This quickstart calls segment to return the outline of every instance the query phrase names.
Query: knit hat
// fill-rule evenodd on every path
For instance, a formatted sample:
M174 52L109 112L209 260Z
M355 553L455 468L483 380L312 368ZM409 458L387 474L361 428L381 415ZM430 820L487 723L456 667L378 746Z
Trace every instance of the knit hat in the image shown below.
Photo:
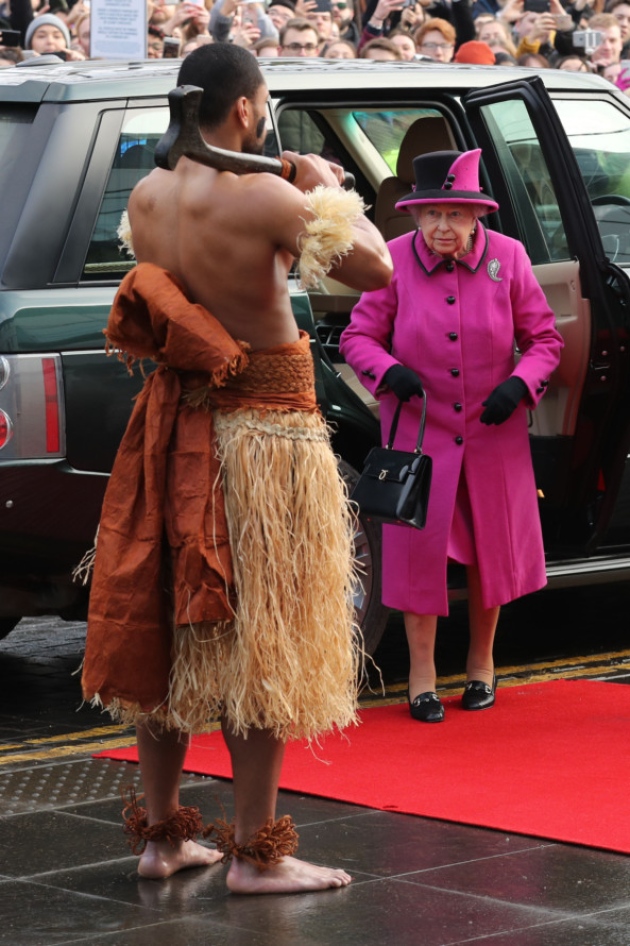
M472 40L462 44L457 51L454 58L455 62L460 63L490 65L495 64L495 54L488 44L480 41Z
M296 10L295 3L291 0L272 0L268 5L267 10L274 6L282 6L293 11L295 14Z
M467 152L447 151L434 152L417 156L413 161L415 180L414 190L396 203L396 209L409 213L409 206L451 202L476 206L478 215L483 215L498 209L498 203L482 193L479 184L479 168L481 149L476 149Z
M58 17L53 14L48 13L34 18L29 25L26 31L24 45L24 49L30 49L32 39L34 34L41 26L48 25L53 26L60 30L64 37L66 48L70 48L70 36L69 31L65 23Z

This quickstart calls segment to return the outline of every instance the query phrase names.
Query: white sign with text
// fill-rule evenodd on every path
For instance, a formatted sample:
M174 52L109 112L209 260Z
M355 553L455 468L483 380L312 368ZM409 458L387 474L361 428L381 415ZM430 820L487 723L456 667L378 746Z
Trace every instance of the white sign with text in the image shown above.
M145 59L147 55L147 0L91 0L90 58L100 59L131 60Z

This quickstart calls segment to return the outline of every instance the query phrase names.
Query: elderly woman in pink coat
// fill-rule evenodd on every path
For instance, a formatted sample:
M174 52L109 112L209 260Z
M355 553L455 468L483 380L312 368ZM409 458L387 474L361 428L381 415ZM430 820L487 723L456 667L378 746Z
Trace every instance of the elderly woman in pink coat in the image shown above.
M564 343L521 243L484 227L480 218L499 206L479 189L479 150L467 152L437 152L415 158L416 189L396 205L413 216L418 229L389 242L395 273L389 287L363 294L341 339L340 350L366 388L380 400L383 443L387 438L397 401L405 401L395 445L404 451L415 447L425 389L428 408L424 450L433 460L433 480L425 530L389 525L383 526L383 602L403 612L410 653L409 704L412 718L427 722L442 722L445 710L436 692L435 641L438 615L448 615L447 564L450 560L467 566L470 633L462 707L472 711L491 707L495 700L493 645L501 605L546 585L543 545L526 418L544 394Z

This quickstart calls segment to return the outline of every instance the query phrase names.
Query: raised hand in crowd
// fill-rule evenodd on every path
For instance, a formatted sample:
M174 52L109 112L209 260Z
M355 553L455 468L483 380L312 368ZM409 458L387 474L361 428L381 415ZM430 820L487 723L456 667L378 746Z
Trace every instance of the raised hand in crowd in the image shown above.
M308 14L317 11L317 0L296 0L295 5L295 12L296 18L307 18Z
M89 4L84 3L83 0L77 0L70 8L68 12L65 16L65 21L69 29L74 32L77 22L82 16L89 15L90 10L89 8Z
M390 15L396 11L402 11L404 6L405 0L378 0L376 7L372 16L370 22L384 22Z
M175 11L171 17L162 24L162 32L166 35L175 35L177 30L181 30L185 26L193 27L193 33L204 33L208 31L209 19L209 12L205 7L189 0L184 0L175 6ZM231 0L226 0L227 4Z
M526 36L529 41L536 41L543 45L547 44L552 45L553 39L553 35L556 29L556 25L555 16L551 13L542 13L536 15Z
M242 47L250 49L261 37L261 29L251 21L242 20L240 17L235 17L235 22L230 35L233 43Z
M400 26L411 32L422 24L425 18L424 5L421 0L410 6L404 6L401 11Z
M497 14L497 19L512 28L518 20L523 16L524 10L524 0L507 0L507 1Z

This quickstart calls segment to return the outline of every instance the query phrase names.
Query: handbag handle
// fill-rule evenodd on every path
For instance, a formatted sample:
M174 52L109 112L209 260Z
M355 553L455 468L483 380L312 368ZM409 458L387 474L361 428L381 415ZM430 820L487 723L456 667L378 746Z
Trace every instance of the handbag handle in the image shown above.
M427 396L425 390L423 398L422 414L421 418L419 431L416 446L413 451L419 455L422 455L422 446L424 435L426 419L427 401ZM386 445L386 449L393 449L394 442L402 407L405 402L399 401L393 417L388 441Z

